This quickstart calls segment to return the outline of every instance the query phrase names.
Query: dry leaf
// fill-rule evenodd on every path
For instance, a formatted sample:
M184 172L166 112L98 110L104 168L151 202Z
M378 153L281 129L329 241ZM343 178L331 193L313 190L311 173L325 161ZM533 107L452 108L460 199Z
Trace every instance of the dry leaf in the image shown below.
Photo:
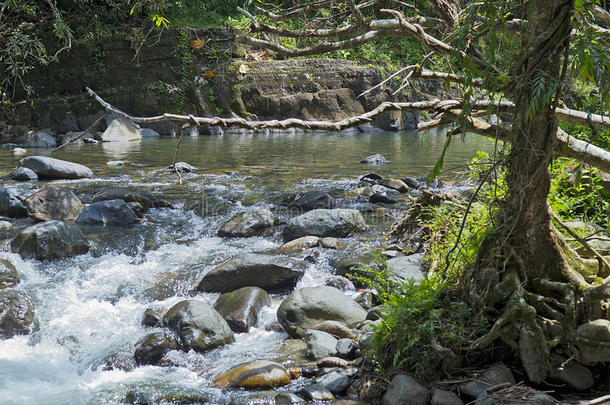
M247 65L243 64L241 64L238 69L238 72L242 74L246 74L250 69Z
M205 43L205 40L199 39L194 40L190 41L190 45L192 49L196 49L197 50L202 49Z
M200 75L203 77L211 78L216 76L215 75L212 71L209 70L206 70L205 72Z
M266 60L270 57L267 51L259 51L261 52L257 52L251 53L246 55L246 59L251 59L258 62Z

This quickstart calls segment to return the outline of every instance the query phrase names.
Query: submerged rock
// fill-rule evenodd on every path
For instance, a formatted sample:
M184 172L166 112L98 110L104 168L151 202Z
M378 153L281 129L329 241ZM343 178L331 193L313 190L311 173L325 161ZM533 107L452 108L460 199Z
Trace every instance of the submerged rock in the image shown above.
M30 169L36 173L39 178L56 179L72 179L89 178L93 177L93 172L87 167L80 164L48 157L38 156L30 156L23 159L18 163L19 167L25 167Z
M38 191L29 196L25 201L26 206L29 216L38 221L60 220L67 221L76 219L84 206L75 194L69 189L62 187L55 187L49 186Z
M286 226L283 233L284 241L287 242L307 235L322 237L335 237L340 238L349 236L355 233L361 232L367 229L366 225L362 216L358 210L348 209L316 209L291 219Z
M57 220L38 223L21 231L11 242L11 250L16 253L20 254L24 259L51 260L63 258L76 255L84 254L89 251L89 246L87 240L83 234L76 226Z
M349 325L353 325L365 320L367 314L365 310L336 288L325 286L302 288L295 291L284 300L278 309L277 316L279 322L287 333L292 337L303 337L306 331L322 321L331 320L339 321Z
M250 237L258 234L265 229L274 225L274 218L272 213L269 209L263 208L260 208L240 213L234 216L221 226L218 231L218 235L222 237Z
M264 390L282 386L289 384L291 379L286 369L281 365L277 363L265 360L256 360L241 364L231 369L212 380L214 384L222 388L241 388L253 390Z
M360 163L375 165L381 165L389 163L389 162L383 155L379 154L376 154L365 157Z
M289 288L293 288L304 273L307 266L303 263L287 257L248 253L236 256L224 263L211 269L202 279L196 290L207 292L229 292L247 286L259 287L269 292L279 291Z
M4 289L6 288L13 287L20 282L20 278L18 273L14 265L8 261L0 258L0 289Z
M0 215L13 218L27 217L27 210L25 204L21 195L16 189L3 186L0 190Z
M181 347L178 341L172 334L160 331L148 334L138 342L134 355L135 360L138 365L157 364L166 353L172 350L177 350Z
M122 200L127 203L134 202L141 204L144 209L146 210L150 209L153 205L153 201L142 193L124 188L110 188L98 192L93 196L92 203L110 200Z
M0 339L7 339L17 335L22 335L29 334L34 320L34 315L33 306L26 294L20 291L10 290L0 290Z
M125 201L116 199L118 200L111 200L96 202L86 207L81 211L76 220L76 223L83 225L116 226L128 226L139 222L138 218L125 202Z
M221 295L215 303L214 307L218 312L227 322L234 332L243 333L247 332L250 327L255 325L258 319L258 314L262 308L271 304L271 299L267 292L260 288L256 287L244 287L237 290L227 293Z
M186 300L180 302L169 309L161 320L160 324L169 328L175 332L180 338L183 346L186 350L192 349L198 352L203 352L235 341L234 336L228 324L216 310L208 304L202 301L196 300Z

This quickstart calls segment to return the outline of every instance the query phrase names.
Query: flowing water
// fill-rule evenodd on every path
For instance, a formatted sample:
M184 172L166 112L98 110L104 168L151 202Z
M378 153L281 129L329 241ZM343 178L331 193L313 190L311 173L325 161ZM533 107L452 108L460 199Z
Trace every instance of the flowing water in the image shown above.
M436 132L421 134L402 132L352 135L338 134L287 134L186 138L180 143L179 158L199 168L197 173L183 175L183 185L179 184L176 175L164 169L173 161L176 138L145 139L136 143L74 146L58 152L54 157L86 164L96 172L95 179L50 182L72 188L85 202L95 191L105 187L128 187L172 202L176 208L151 209L141 224L130 228L83 228L92 245L90 254L53 262L26 261L8 251L7 243L16 231L0 231L1 257L16 265L22 281L16 288L29 294L35 306L37 324L32 334L0 341L0 404L115 404L130 399L149 400L164 394L182 394L219 404L272 403L273 392L224 391L213 387L210 380L236 364L255 359L275 359L289 365L296 360L285 340L288 336L274 327L276 310L284 296L274 295L273 305L263 311L256 327L243 334L236 334L236 342L203 354L173 351L169 354L168 367L142 366L129 371L104 367L109 358L132 357L136 342L152 330L139 325L145 308L166 308L193 295L192 290L209 269L237 254L247 252L270 252L282 244L279 230L267 237L225 239L215 236L218 226L246 206L265 206L277 210L278 203L288 194L300 191L323 190L336 197L339 207L360 209L371 227L367 233L345 241L346 250L320 250L318 259L309 268L297 287L322 285L332 273L331 259L355 252L365 252L405 206L405 196L394 196L400 201L396 207L380 208L366 201L345 197L345 191L356 187L360 176L372 170L382 175L399 178L407 176L420 177L426 175L440 156L446 137ZM445 159L445 170L462 166L479 150L493 151L493 142L479 136L469 135L453 141ZM19 161L6 149L0 149L0 175L8 173ZM377 167L360 164L360 159L374 153L382 153L391 163ZM280 390L294 390L307 382L301 377ZM105 163L117 160L132 162L134 166L112 167ZM213 303L218 294L198 294L197 298ZM27 220L12 221L17 229L32 224ZM37 188L40 184L18 184L25 191ZM294 256L303 258L309 253L305 252Z

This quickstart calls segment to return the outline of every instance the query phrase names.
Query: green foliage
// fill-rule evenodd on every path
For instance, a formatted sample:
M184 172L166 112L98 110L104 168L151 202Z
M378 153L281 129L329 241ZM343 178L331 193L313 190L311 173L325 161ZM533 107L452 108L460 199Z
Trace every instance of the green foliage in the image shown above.
M528 108L527 114L530 119L532 119L544 108L549 105L558 87L558 83L550 78L546 72L539 72L534 78L533 83L532 94Z

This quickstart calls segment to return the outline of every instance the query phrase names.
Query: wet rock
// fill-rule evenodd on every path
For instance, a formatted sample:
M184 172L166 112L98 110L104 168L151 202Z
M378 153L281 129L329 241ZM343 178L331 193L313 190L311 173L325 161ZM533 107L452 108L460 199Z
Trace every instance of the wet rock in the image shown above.
M23 146L27 148L54 148L57 146L57 142L55 138L51 135L43 131L30 131L27 137L23 142Z
M278 248L278 252L282 253L286 253L297 252L309 249L320 245L321 239L315 236L305 236L286 243Z
M373 295L371 291L367 290L360 292L353 300L363 308L367 310L371 309L373 305Z
M280 364L264 360L257 360L241 364L233 368L214 379L214 384L222 388L228 388L226 387L260 390L270 389L276 387L284 386L290 383L291 378L286 369Z
M140 129L139 126L128 120L121 118L115 118L108 126L100 138L104 142L125 142L139 140L141 139Z
M332 237L325 237L320 240L320 243L323 248L330 249L341 249L342 245L340 241L336 238Z
M421 187L421 183L416 179L411 177L406 177L401 180L407 185L407 186L413 189L418 189Z
M375 154L367 157L363 159L360 163L375 165L381 165L389 163L389 162L383 155L379 154Z
M5 231L13 228L12 224L10 222L6 221L0 221L0 231Z
M140 131L140 135L144 138L157 138L161 135L158 132L153 129L149 128L141 128Z
M331 320L343 322L347 325L354 325L366 318L366 311L352 300L336 288L325 286L319 286L317 287L308 287L301 289L295 291L284 300L278 309L277 314L278 320L286 332L292 337L300 337L304 336L306 331L322 321Z
M413 254L415 255L401 256L390 259L386 262L387 269L393 276L396 282L403 282L409 279L417 281L422 279L426 276L421 269L422 269L423 254Z
M211 269L202 279L197 288L200 292L229 292L247 286L259 287L269 292L280 291L289 288L293 288L305 272L306 265L299 261L286 257L247 253L234 257L222 264Z
M228 324L214 308L205 302L197 300L186 300L178 303L169 309L160 322L161 326L167 326L179 336L182 344L186 350L192 349L198 352L203 352L235 341L234 336Z
M76 223L83 225L104 226L127 226L135 224L139 222L138 218L135 214L123 200L116 199L116 200L99 201L87 206L81 211L76 220Z
M411 376L406 374L397 374L392 380L388 389L381 400L381 405L427 405L429 393L428 392L428 388Z
M11 242L11 249L14 253L18 253L25 259L50 260L58 259L87 253L89 249L88 241L83 234L76 226L57 220L38 223L21 231Z
M93 177L93 172L87 167L80 164L52 158L40 156L30 156L23 159L19 162L18 166L28 168L35 172L39 178L54 179L72 179L89 178Z
M587 367L583 366L572 360L567 361L566 359L559 356L554 356L552 360L553 366L550 371L550 378L559 382L567 384L571 388L580 391L586 390L592 387L595 383L595 379L591 371Z
M610 320L602 319L598 319L580 325L577 329L577 345L580 351L581 356L580 361L585 365L593 365L600 362L606 362L610 361L610 345L607 344L610 342Z
M174 165L170 165L169 169L178 171L180 173L192 173L197 171L198 169L195 167L185 162L178 162Z
M315 191L308 191L310 192L300 193L287 203L288 208L297 210L303 212L319 209L332 209L336 207L336 203L335 199L325 192Z
M340 238L349 236L355 233L361 232L367 229L366 225L362 216L358 210L348 209L316 209L305 213L289 220L283 232L284 241L287 242L301 237L310 235L321 237L335 237Z
M351 339L344 338L337 341L336 349L336 353L338 357L350 360L355 358L359 348L358 343Z
M20 291L12 290L0 290L0 339L7 339L17 335L25 335L30 333L34 320L34 313L33 306L26 294Z
M362 182L366 182L370 184L376 184L383 179L383 177L375 173L368 173L360 178L361 183Z
M159 404L184 405L189 405L210 404L214 402L214 397L209 394L197 392L193 393L175 392L177 393L166 393L156 396L153 401L149 401L145 403L146 405Z
M137 202L126 202L127 205L133 212L138 218L142 218L145 216L146 212L146 208L141 204Z
M330 276L326 281L325 285L327 286L334 287L342 291L353 290L355 289L354 284L350 280L345 277L341 276Z
M304 388L297 392L298 395L310 401L321 401L319 402L328 401L333 401L335 398L333 394L323 386L318 384L314 384Z
M150 209L153 205L153 201L149 198L143 194L136 191L131 190L123 188L111 188L109 189L101 190L94 195L91 202L93 203L110 200L122 200L126 203L135 202L141 204L144 208L146 210Z
M315 379L315 384L318 384L324 387L333 394L339 395L345 392L349 386L350 382L349 378L345 375L336 371L333 371Z
M359 187L355 189L351 190L346 193L346 196L349 197L353 198L363 196L361 197L369 198L375 194L375 192L372 188L367 186L362 186L364 187Z
M105 360L102 369L104 371L114 370L131 371L137 366L132 354L118 353L110 356Z
M464 395L471 399L476 399L486 394L488 388L500 384L507 383L513 385L516 383L511 371L504 364L495 364L485 369L482 374L471 381L466 382L459 385L460 392Z
M13 218L27 217L27 210L25 204L21 195L16 189L3 186L0 190L0 215Z
M174 335L166 332L155 332L147 335L140 341L138 343L134 355L135 360L138 365L157 364L166 353L172 350L176 350L180 349L180 344Z
M349 366L350 364L351 363L346 360L338 357L326 357L318 360L316 364L319 368L334 368L338 367L341 368L345 368Z
M0 289L4 289L6 288L13 287L20 282L20 278L18 273L14 265L8 261L0 258Z
M8 178L15 181L34 181L38 180L38 175L32 170L24 167L20 167L11 172L8 176Z
M436 388L432 390L432 393L430 403L430 405L464 405L463 401L454 393L452 392Z
M157 327L163 314L163 311L159 309L147 308L144 313L141 322L141 326L151 327Z
M29 196L25 201L26 208L30 217L38 221L60 220L65 221L75 220L78 216L84 206L75 194L69 189L62 187L55 187L49 186L38 191Z
M397 201L384 195L375 193L369 198L369 202L374 203L392 204L396 204L398 202Z
M305 334L304 339L308 347L307 352L307 356L311 359L315 360L326 357L331 357L336 355L336 346L338 341L331 335L325 332L314 330L308 330Z
M259 208L240 213L234 216L221 226L218 231L218 235L222 237L249 237L257 235L265 229L274 225L274 217L271 211L265 208Z
M222 317L226 320L233 332L242 333L248 332L249 328L255 325L257 321L259 312L262 308L271 304L271 299L267 292L260 288L256 287L244 287L237 290L227 293L221 295L215 303L214 307Z
M306 403L304 399L293 393L283 392L276 395L275 399L275 405L303 405Z
M388 188L396 190L402 193L406 193L409 191L409 187L401 180L388 178L386 179L382 179L378 181L378 184Z
M356 287L363 287L362 281L353 277L353 275L364 277L369 277L370 275L371 268L380 268L381 264L377 263L374 256L370 255L361 255L359 256L349 257L341 260L335 263L330 263L335 267L337 275L349 278L353 282Z
M328 333L338 339L356 339L356 334L342 322L331 320L327 320L316 324L311 327L311 329L323 331Z

